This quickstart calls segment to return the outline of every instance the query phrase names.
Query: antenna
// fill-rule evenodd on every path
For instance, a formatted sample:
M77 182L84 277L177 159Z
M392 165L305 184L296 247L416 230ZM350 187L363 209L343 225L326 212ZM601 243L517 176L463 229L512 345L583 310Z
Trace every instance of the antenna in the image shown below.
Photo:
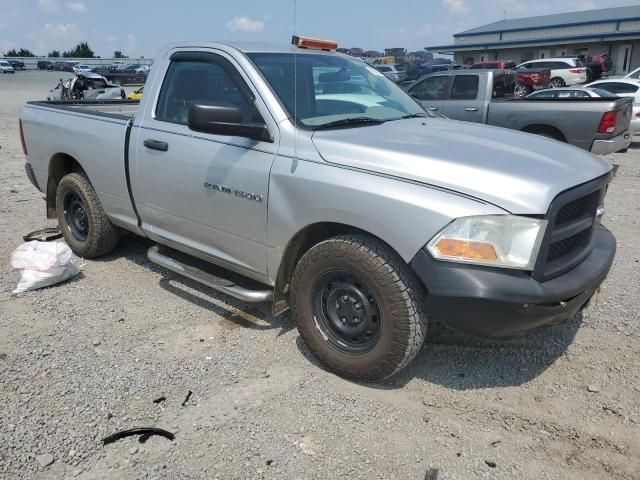
M296 47L294 50L294 123L294 165L297 158L298 150L298 138L297 115L297 52L298 48ZM297 30L297 0L293 0L293 34L295 37Z
M505 8L504 13L504 20L508 19L507 18L507 11Z

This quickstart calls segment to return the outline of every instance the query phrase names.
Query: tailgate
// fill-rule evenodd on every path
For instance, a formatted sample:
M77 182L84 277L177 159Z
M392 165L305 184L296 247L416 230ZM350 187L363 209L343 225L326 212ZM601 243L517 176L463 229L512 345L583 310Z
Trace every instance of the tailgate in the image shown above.
M630 122L632 118L633 98L621 98L615 101L615 105L614 109L616 112L616 126L615 130L614 135L618 135L628 130L630 126Z

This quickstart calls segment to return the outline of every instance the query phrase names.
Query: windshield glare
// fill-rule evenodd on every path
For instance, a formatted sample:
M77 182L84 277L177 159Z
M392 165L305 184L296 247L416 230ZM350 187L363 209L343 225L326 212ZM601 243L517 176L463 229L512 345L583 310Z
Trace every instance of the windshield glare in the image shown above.
M360 61L337 55L278 53L254 53L249 56L265 78L285 108L298 125L309 128L316 128L332 122L354 118L367 118L380 121L396 120L409 115L424 114L424 110L399 87L377 70Z

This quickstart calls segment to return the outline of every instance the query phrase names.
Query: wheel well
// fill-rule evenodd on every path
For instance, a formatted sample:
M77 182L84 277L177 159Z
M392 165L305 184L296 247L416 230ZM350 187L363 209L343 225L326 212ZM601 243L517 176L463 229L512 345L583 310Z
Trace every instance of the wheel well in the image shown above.
M307 251L315 245L325 240L339 235L350 234L361 234L380 239L374 235L364 230L344 224L329 222L322 222L309 225L304 228L295 234L288 243L281 260L275 285L273 306L274 314L283 313L288 307L288 295L290 288L290 282L295 268L298 262Z
M47 218L56 218L56 196L58 185L63 177L70 173L81 173L86 175L83 168L75 158L67 154L61 153L56 153L51 159L49 163L49 167L46 194Z
M558 128L548 125L539 125L531 125L524 127L521 131L528 133L540 135L549 137L566 143L566 139L564 135Z

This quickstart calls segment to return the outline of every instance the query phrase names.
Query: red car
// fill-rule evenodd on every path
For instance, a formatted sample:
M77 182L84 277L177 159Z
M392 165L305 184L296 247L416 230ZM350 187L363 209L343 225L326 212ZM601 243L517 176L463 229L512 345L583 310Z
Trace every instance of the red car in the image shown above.
M516 79L516 86L513 94L518 97L524 96L532 92L532 91L544 88L548 88L551 78L551 70L547 68L535 68L530 69L520 69L516 71L517 78Z
M513 94L518 97L524 96L535 90L543 88L548 88L551 76L550 69L519 69L516 73L516 86ZM477 63L468 68L473 69L509 70L516 68L516 63L512 61L497 60Z
M516 63L512 61L501 61L498 60L494 61L489 61L476 63L469 67L471 69L491 69L508 70L514 68L516 65Z

